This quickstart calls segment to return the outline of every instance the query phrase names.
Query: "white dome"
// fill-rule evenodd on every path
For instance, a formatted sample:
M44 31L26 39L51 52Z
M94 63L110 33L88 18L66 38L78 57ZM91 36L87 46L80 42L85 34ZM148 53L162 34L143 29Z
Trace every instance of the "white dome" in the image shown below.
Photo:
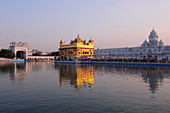
M158 36L155 30L153 29L150 33L149 38L149 42L152 46L154 44L155 45L156 44L157 46L158 42L157 39L158 41Z
M163 46L164 44L162 40L159 41L159 46Z
M157 34L155 30L153 29L150 33L151 36L156 36Z
M141 46L147 46L148 44L147 40L145 40Z

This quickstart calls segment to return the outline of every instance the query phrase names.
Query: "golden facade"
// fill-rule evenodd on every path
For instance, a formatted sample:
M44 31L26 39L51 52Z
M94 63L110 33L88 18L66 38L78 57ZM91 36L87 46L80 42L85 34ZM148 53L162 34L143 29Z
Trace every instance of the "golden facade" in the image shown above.
M93 67L92 66L88 66L83 68L78 68L76 69L77 75L77 88L82 88L83 85L88 84L89 84L89 87L93 87L94 79L93 71Z
M86 40L82 40L79 36L79 34L75 40L71 40L70 43L71 44L64 44L62 40L60 42L60 46L59 51L60 49L60 54L62 57L65 56L72 56L76 57L85 56L89 56L93 55L94 45L94 40L90 39L86 44Z
M76 65L72 66L74 65L55 65L57 69L58 68L60 71L60 86L62 86L63 82L71 81L70 82L71 85L76 85L74 86L78 89L85 88L87 86L91 88L92 86L93 88L94 81L94 77L93 72L94 74L93 70L93 66L85 65L81 66L81 65L74 66Z

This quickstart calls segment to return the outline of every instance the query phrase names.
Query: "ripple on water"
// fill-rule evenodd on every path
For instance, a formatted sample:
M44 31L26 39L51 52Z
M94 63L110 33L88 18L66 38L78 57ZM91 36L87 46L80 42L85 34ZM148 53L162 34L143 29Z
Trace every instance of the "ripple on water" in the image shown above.
M157 113L161 112L166 113L170 113L170 92L169 88L170 84L169 75L169 68L163 67L147 67L129 66L89 65L55 65L52 63L40 63L31 62L27 63L15 63L17 64L0 65L0 68L6 69L6 71L0 71L0 113L10 113L14 112L19 113L37 113L39 112L44 113L48 112L49 113L60 112L69 113L79 113L81 112L94 113L151 113L152 112ZM10 65L10 71L8 68ZM2 73L4 74L2 77Z

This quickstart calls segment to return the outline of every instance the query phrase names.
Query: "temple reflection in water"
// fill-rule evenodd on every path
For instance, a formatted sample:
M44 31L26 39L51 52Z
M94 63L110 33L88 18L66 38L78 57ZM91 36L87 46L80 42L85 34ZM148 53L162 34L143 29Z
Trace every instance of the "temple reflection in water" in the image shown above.
M122 66L104 65L65 65L67 64L60 65L56 64L58 65L55 65L55 68L59 70L60 80L60 85L62 86L65 81L66 84L69 83L79 89L80 88L86 88L88 84L90 88L94 86L94 75L96 76L100 76L107 75L108 72L110 76L111 75L113 74L114 77L120 76L123 78L129 78L127 77L135 78L139 78L144 82L147 84L147 89L151 91L151 93L155 93L159 88L160 87L162 87L163 81L164 79L168 79L170 76L170 74L169 67L150 67L132 66ZM135 84L134 85L135 87Z
M60 83L60 87L64 87L64 84L68 84L75 87L78 91L81 89L93 89L91 88L96 86L94 84L95 80L95 76L97 80L97 77L104 76L120 77L123 79L129 78L136 79L134 78L139 78L139 82L143 82L147 85L143 87L145 88L145 87L152 93L154 93L165 84L167 79L169 79L170 75L170 67L152 67L132 66L123 66L103 65L76 65L70 64L72 65L64 64L58 64L54 65L53 62L49 63L47 62L43 63L37 62L15 63L2 63L1 61L0 66L0 79L6 78L10 77L8 78L13 82L25 82L27 77L28 76L33 73L39 72L40 73L43 71L47 72L55 70L54 74L55 74L57 70L57 76L60 78L55 81ZM135 88L135 83L134 86Z
M120 76L124 78L129 78L127 77L136 78L142 78L142 81L146 83L148 88L151 92L151 93L155 93L158 89L160 87L163 85L163 80L165 79L169 79L170 75L169 67L150 67L134 66L115 66L107 65L99 66L101 65L97 65L93 67L95 67L95 73L96 71L95 75L99 76L103 74L97 72L106 72L115 73L114 76L116 73L116 76Z
M84 65L55 65L55 67L61 71L59 71L60 79L60 86L64 85L63 84L63 82L66 82L67 84L67 81L70 81L70 84L75 86L78 89L89 87L89 88L93 87L94 82L93 67L94 66Z

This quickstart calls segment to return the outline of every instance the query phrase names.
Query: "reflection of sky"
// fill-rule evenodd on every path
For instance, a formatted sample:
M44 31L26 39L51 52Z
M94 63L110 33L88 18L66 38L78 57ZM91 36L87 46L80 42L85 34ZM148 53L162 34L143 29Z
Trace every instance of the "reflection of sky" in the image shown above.
M169 113L170 97L170 92L169 88L170 84L170 74L169 67L143 67L133 66L91 65L56 65L52 62L28 62L24 63L0 63L0 112L7 112L11 113L20 112L24 113L27 112L31 113L38 112L44 113L49 112L63 113L71 112L78 113L82 112L95 113L106 113L104 112L124 113L128 112L133 113ZM11 79L11 75L13 75L13 79ZM63 82L61 86L61 78Z
M108 47L139 46L148 36L150 31L154 26L160 37L166 44L170 44L170 40L168 38L170 35L168 32L170 28L170 11L170 0L142 0L140 1L134 0L86 0L82 1L78 0L31 0L27 1L19 0L0 0L0 40L1 38L0 46L7 47L11 41L27 41L30 48L35 48L45 50L57 50L59 40L62 38L67 42L76 37L79 32L82 38L87 40L92 37L95 41L95 46L104 48ZM104 42L101 40L105 39ZM38 42L41 40L41 43Z
M140 81L145 83L146 83L147 87L147 89L151 91L151 93L155 93L164 83L164 79L168 79L170 75L169 71L169 67L150 67L126 66L96 66L96 73L98 76L102 76L104 74L102 73L107 73L107 75L109 75L117 79L119 80L115 80L116 83L125 84L129 86L130 85L137 88L137 87L141 87L140 85L138 86L139 82ZM140 80L139 81L135 81L138 80ZM117 78L122 78L120 79Z
M80 79L78 78L84 78L89 82L84 82L84 85L87 85L91 82L89 81L93 81L90 85L95 86L93 78L95 76L101 80L98 85L100 85L101 81L105 80L106 83L110 83L112 84L111 87L116 85L118 85L125 84L129 86L132 85L132 89L134 86L136 90L137 87L141 87L141 83L139 86L137 85L139 82L140 81L145 83L147 85L146 88L152 92L150 93L155 93L163 84L165 79L169 78L170 74L168 69L170 68L166 67L148 67L128 66L109 66L95 65L91 66L87 65L80 65L75 67L75 65L56 65L56 67L59 71L60 69L60 86L62 86L64 82L66 83L70 82L70 85L75 85L78 89L81 88L82 82L81 85L79 85L77 84L80 84L78 80ZM110 81L112 77L113 77L118 80L114 80L114 85L113 85L111 81ZM93 73L88 73L90 71ZM136 81L137 78L139 81ZM83 76L85 77L80 77Z
M66 85L70 85L75 87L78 91L82 88L82 90L87 88L91 90L94 87L102 87L102 85L106 85L111 84L107 88L111 87L110 88L114 86L120 87L123 85L124 90L126 90L126 87L130 87L135 90L138 90L135 88L145 88L151 92L152 93L154 93L165 85L170 85L166 83L168 83L170 74L169 69L169 67L152 67L130 66L124 66L102 65L55 65L53 68L53 62L49 63L43 62L45 63L37 62L29 62L25 63L0 63L0 75L1 79L8 78L8 74L9 75L9 79L13 82L26 82L28 77L34 82L38 80L46 82L46 79L40 78L44 76L48 79L48 75L55 76L53 75L57 69L58 75L58 86L63 87ZM37 78L39 79L33 79L35 78L33 77Z

